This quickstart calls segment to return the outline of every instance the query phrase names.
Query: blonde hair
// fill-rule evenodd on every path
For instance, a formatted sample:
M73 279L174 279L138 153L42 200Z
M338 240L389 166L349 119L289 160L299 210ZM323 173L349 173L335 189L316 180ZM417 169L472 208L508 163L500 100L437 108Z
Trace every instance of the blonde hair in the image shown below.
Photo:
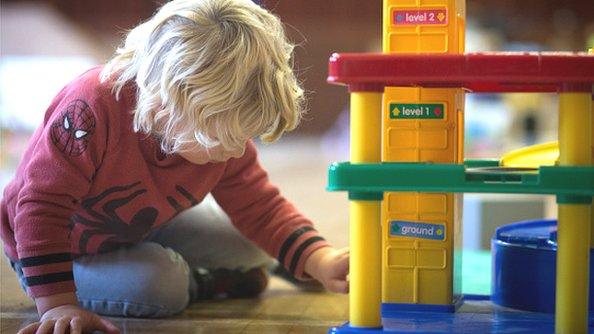
M134 130L157 135L165 152L175 152L189 145L199 144L209 148L220 144L227 150L242 148L247 140L258 135L265 142L275 141L286 131L293 130L298 124L304 109L303 91L293 72L292 55L294 47L286 38L282 24L278 18L249 0L173 0L165 5L150 19L131 30L120 48L105 66L101 74L101 82L113 80L113 90L118 100L121 91L127 83L134 81L137 87L137 103L134 113Z

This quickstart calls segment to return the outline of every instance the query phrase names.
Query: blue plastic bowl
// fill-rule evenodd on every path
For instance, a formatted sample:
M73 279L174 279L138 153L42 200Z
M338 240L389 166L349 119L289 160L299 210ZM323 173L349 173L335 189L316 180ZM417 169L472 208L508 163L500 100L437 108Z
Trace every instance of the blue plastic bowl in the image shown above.
M554 313L555 305L557 230L557 220L536 220L515 223L503 226L496 230L496 234L491 241L493 259L492 294L492 301L498 305L528 311L550 313ZM590 279L589 296L591 302L594 297L594 288L591 274ZM592 272L594 254L590 251L590 272ZM594 303L590 302L590 309L592 312Z

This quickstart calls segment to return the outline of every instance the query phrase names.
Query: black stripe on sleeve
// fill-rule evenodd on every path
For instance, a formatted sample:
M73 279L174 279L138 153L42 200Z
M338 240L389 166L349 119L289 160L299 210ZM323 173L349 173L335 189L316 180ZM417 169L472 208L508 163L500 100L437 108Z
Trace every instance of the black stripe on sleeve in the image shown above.
M68 262L72 260L72 256L71 253L58 253L54 254L50 254L41 256L29 257L20 259L19 261L22 267L31 267L50 264L65 262Z
M314 230L313 227L309 226L305 226L298 229L291 234L285 241L281 247L278 258L279 264L284 265L285 258L287 254L291 247L298 238L306 232Z
M180 205L178 201L173 198L174 197L167 196L167 200L169 204L173 207L175 211L179 213L185 209Z
M298 264L300 258L302 254L305 250L308 247L312 244L319 241L325 241L325 239L319 236L315 236L308 239L301 244L296 251L292 258L290 266L289 271L294 277L295 273L295 270Z
M53 283L65 281L70 281L74 280L73 274L70 270L70 272L63 272L43 275L26 277L26 285L30 287L33 286Z
M198 200L190 193L185 189L182 187L178 185L175 186L176 190L190 202L192 206L199 204Z

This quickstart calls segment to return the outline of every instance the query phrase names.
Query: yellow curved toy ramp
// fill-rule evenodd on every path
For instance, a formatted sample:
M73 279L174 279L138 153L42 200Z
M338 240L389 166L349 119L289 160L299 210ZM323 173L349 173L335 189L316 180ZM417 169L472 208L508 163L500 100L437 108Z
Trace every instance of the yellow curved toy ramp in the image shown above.
M537 168L540 166L555 166L559 158L559 147L557 141L554 141L525 147L511 151L504 155L500 160L500 166L506 167L523 168Z

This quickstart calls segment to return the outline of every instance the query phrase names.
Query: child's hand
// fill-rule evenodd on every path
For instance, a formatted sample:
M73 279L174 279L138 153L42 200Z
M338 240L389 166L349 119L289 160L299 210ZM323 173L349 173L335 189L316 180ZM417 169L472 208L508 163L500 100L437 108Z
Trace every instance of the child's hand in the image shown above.
M343 293L347 293L349 289L348 281L347 279L349 272L349 248L337 249L329 247L324 247L313 252L306 261L305 266L305 272L322 283L326 289L332 292Z
M20 330L17 334L63 334L68 333L73 334L90 333L97 330L110 334L119 334L120 330L109 321L100 317L96 314L85 310L75 305L68 304L54 307L48 310L44 313L39 322L35 322Z

